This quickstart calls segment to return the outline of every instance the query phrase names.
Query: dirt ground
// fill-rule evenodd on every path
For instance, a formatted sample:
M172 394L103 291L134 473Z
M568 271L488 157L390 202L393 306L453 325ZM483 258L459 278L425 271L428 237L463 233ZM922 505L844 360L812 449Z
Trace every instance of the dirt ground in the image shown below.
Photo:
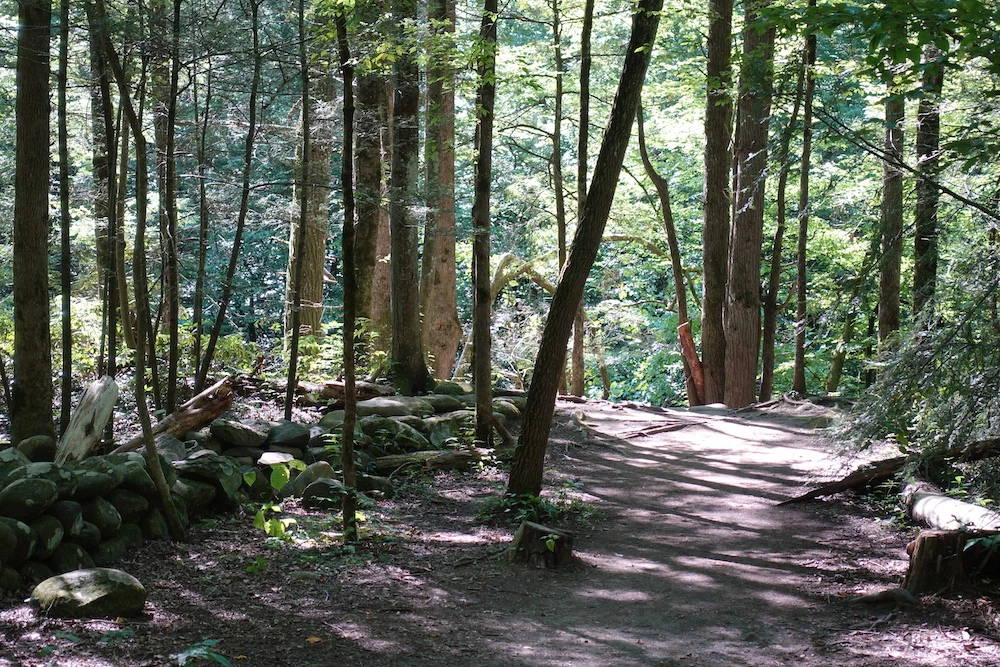
M860 594L899 586L906 569L905 545L912 536L852 497L780 507L776 503L820 481L840 476L845 466L812 430L816 416L793 409L733 413L722 409L693 412L592 402L560 405L547 456L547 495L599 512L575 527L577 564L564 570L540 570L508 565L497 556L512 537L510 528L481 525L475 518L486 499L503 491L505 475L493 465L472 473L441 473L409 480L393 501L381 501L365 510L370 540L350 552L338 548L327 517L285 505L286 514L297 519L294 542L267 542L245 514L200 521L187 544L151 543L119 567L140 578L149 592L146 617L113 621L70 621L39 618L20 600L6 600L0 613L0 667L50 665L135 667L173 664L280 666L386 665L767 666L1000 665L1000 623L996 588L984 587L952 601L926 597L919 607L869 606L853 600Z

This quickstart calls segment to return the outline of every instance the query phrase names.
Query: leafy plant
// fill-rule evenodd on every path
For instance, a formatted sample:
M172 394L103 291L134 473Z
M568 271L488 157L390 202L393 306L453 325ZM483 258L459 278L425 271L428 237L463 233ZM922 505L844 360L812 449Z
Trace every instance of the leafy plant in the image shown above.
M271 503L265 503L257 512L253 521L253 526L265 532L267 536L287 541L292 538L287 529L296 523L295 519L288 517L271 516L272 513L279 513L283 510L280 505Z
M181 667L191 664L197 660L206 660L213 661L225 667L232 667L232 663L224 656L212 650L219 642L219 640L206 638L196 643L179 653L170 655L172 660Z

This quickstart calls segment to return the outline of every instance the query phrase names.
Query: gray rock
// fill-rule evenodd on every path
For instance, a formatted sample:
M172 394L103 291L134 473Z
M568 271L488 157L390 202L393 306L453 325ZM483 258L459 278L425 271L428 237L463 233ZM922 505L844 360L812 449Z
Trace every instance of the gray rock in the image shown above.
M12 567L8 566L4 566L0 568L0 591L18 591L24 587L24 582L22 577L19 572Z
M246 458L256 460L260 455L263 450L259 447L231 447L223 450L220 455L239 460Z
M61 523L56 517L49 515L43 515L29 522L29 527L37 536L36 548L32 558L36 560L43 561L51 557L56 547L62 542L65 532Z
M55 549L53 554L45 563L54 573L59 574L75 570L94 567L93 559L81 545L75 543L63 542Z
M90 470L103 473L109 475L113 481L113 489L124 483L124 474L118 469L117 465L104 456L95 456L76 462L70 464L76 471L85 470Z
M132 551L141 547L144 543L144 539L142 531L139 525L135 523L124 523L120 529L117 537L123 540L128 551Z
M434 409L436 413L441 414L464 409L464 404L459 399L452 395L438 393L420 397L421 399L427 401Z
M376 492L388 499L394 498L395 492L395 487L389 479L384 477L363 473L359 473L357 477L357 487L359 491L366 493Z
M115 478L111 475L106 473L93 470L75 470L76 482L76 491L67 498L75 501L83 502L107 494L116 487Z
M83 524L82 507L79 502L67 500L58 500L47 509L47 514L52 516L58 519L63 528L65 537L74 537L78 535Z
M410 425L405 423L400 423L400 428L393 440L400 449L405 453L427 450L430 448L430 443L426 437Z
M177 481L171 489L172 493L184 503L188 514L195 514L211 505L217 494L217 489L213 484L195 479L186 479L182 478Z
M7 563L10 557L14 552L17 546L18 538L14 529L10 527L5 523L0 522L0 565Z
M45 435L36 435L23 440L17 445L17 449L33 462L50 462L54 461L56 452L56 442L52 437Z
M332 466L327 461L320 461L307 466L305 470L301 472L291 481L279 490L279 496L284 497L301 497L306 487L313 482L322 478L333 478L336 474Z
M88 551L96 548L100 543L102 539L100 529L94 524L88 521L83 521L79 533L70 540Z
M0 523L2 523L15 534L16 542L14 549L8 556L5 563L12 567L18 567L33 556L37 542L37 536L28 525L21 521L6 517L0 517Z
M264 449L266 451L273 452L286 453L292 455L293 458L301 460L304 455L304 450L303 448L273 444L265 444Z
M49 462L35 462L14 470L8 475L6 483L10 483L19 479L47 479L56 484L59 497L66 498L74 494L78 484L75 472L67 467Z
M310 433L308 428L300 424L285 420L273 424L267 435L266 445L274 445L284 447L293 447L301 449L307 445L310 437Z
M513 403L506 399L500 398L502 399L494 399L492 403L493 411L504 415L505 419L517 419L521 416L521 412Z
M102 541L96 548L90 551L92 557L96 566L101 567L106 567L121 561L128 552L128 542L121 535Z
M302 505L310 509L335 510L339 509L348 491L339 481L328 478L320 478L306 486L302 494Z
M117 509L107 500L101 497L97 497L81 503L82 507L84 520L93 524L98 528L102 539L110 539L116 535L122 523L122 519Z
M169 461L173 462L185 459L188 454L187 448L184 442L170 434L162 433L155 437L155 446L158 453Z
M29 585L34 584L53 576L56 574L47 564L37 560L32 560L27 562L20 568L19 572L25 582Z
M58 492L56 484L46 479L33 478L31 479L21 479L9 484L0 491L0 514L18 520L30 520L42 515L50 505L58 499Z
M460 396L468 394L472 391L472 387L468 385L464 385L453 381L440 381L434 388L435 393L453 396Z
M32 461L16 448L10 447L0 451L0 485L5 484L8 476L11 471L31 463Z
M425 433L433 449L439 449L444 447L448 440L460 438L464 432L471 430L474 426L475 411L467 410L461 410L424 419Z
M218 498L222 503L233 504L238 503L240 499L238 492L243 483L243 476L238 464L230 458L218 455L207 451L206 454L197 458L174 462L174 466L179 476L212 484L219 492Z
M117 488L107 495L106 499L115 507L124 523L135 523L144 515L149 511L150 505L148 500L142 495L136 492L121 488Z
M122 571L105 568L92 568L68 572L43 581L33 589L30 599L31 605L40 613L51 617L72 618L111 618L137 616L142 614L146 599L146 590L136 578Z
M357 406L357 413L359 417L377 415L386 417L414 415L421 417L425 417L434 413L434 409L428 402L417 397L397 396L378 397L359 402Z
M329 432L330 431L339 430L343 424L345 414L344 410L335 410L325 414L318 423L318 426Z
M216 419L210 424L211 435L230 446L245 447L260 447L266 440L270 426L268 422L258 421L250 423L224 419Z
M256 462L258 465L267 466L290 463L295 458L292 454L283 452L263 452Z
M163 514L159 509L153 509L137 523L141 531L142 537L146 540L157 540L170 538L169 527Z
M133 460L129 460L122 463L117 466L123 475L123 482L119 488L136 493L148 500L154 500L158 498L158 495L155 484L145 466L145 461L140 462Z
M414 416L405 416L393 418L400 423L410 427L423 435L425 433L426 427L424 423L425 419Z

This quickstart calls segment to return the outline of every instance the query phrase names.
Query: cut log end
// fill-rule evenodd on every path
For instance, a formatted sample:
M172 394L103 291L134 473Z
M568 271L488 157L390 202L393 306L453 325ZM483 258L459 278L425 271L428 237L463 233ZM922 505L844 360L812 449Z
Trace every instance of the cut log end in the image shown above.
M921 532L907 548L910 558L909 566L903 588L916 595L947 595L965 588L968 583L963 556L966 535L958 531L929 530Z
M572 532L552 528L533 522L525 521L520 525L506 554L506 558L509 563L525 563L540 568L552 568L563 567L573 562L572 548L575 536Z

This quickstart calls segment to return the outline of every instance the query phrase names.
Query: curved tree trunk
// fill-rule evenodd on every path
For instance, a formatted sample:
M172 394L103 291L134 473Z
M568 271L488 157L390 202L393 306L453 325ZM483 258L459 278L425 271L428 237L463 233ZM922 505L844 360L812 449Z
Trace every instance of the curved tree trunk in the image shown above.
M541 490L545 451L568 340L590 270L596 257L610 210L629 140L659 21L662 0L640 0L635 14L623 69L609 122L595 166L593 179L582 219L577 229L561 281L552 300L535 363L526 410L507 488L509 495L538 495Z

